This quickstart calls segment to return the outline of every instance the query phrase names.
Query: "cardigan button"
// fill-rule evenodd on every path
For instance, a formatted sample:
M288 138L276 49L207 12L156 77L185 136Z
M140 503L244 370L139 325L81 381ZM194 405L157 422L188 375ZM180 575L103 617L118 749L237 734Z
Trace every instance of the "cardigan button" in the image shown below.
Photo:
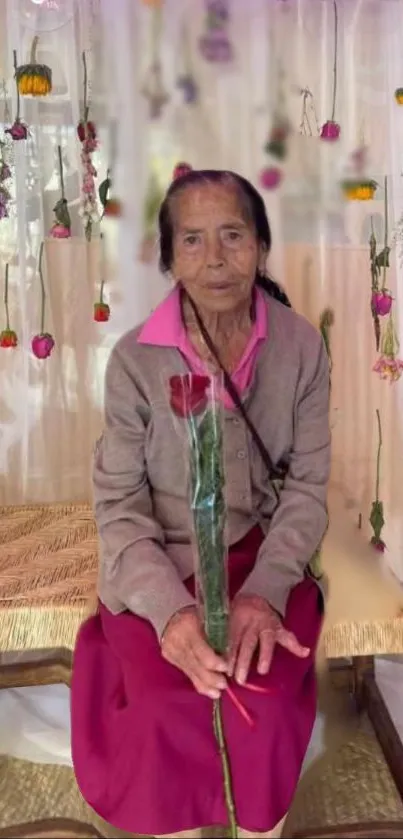
M243 450L239 450L237 453L237 458L241 460L245 459L246 457L246 452Z

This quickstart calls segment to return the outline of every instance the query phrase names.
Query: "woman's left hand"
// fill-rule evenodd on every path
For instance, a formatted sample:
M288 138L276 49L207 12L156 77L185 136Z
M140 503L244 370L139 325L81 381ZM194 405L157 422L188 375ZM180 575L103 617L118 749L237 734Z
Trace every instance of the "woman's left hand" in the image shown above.
M310 650L299 643L294 633L285 629L278 614L273 610L265 599L259 596L238 595L231 605L229 643L229 675L234 675L237 682L243 684L247 680L252 660L256 651L258 651L258 659L257 670L260 675L264 675L269 672L275 645L279 644L298 657L305 658L309 655Z

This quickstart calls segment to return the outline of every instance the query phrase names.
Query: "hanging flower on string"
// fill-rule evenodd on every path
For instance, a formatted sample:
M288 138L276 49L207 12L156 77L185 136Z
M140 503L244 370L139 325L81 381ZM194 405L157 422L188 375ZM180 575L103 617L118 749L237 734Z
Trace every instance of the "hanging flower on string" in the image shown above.
M302 106L300 123L299 128L299 133L304 136L315 137L319 136L320 132L320 129L315 106L314 98L312 93L308 87L303 88L296 88L296 90L302 98Z
M381 536L385 524L383 502L379 499L380 479L381 454L382 444L382 432L379 408L376 412L378 432L378 441L376 467L375 501L373 501L369 521L373 531L373 535L371 538L371 544L379 551L384 553L386 546Z
M11 179L12 174L11 169L5 158L6 143L0 140L0 220L5 219L9 217L9 206L11 199L11 194L7 185L7 181Z
M144 206L143 234L140 247L139 259L145 263L151 262L155 253L156 240L157 236L157 223L159 210L164 196L164 192L161 188L157 177L154 172L151 172L148 183L145 197Z
M200 52L205 60L212 63L227 63L233 61L233 47L230 37L230 19L229 0L205 0L205 22L203 35L199 39Z
M338 55L338 15L337 0L333 0L334 18L334 52L333 75L333 83L332 104L331 115L330 119L325 122L322 127L320 137L325 140L334 141L338 139L340 135L340 125L335 121L337 94L337 89Z
M10 135L13 140L16 141L25 140L28 135L28 129L25 123L21 122L20 111L20 93L18 84L16 80L17 106L16 116L13 123L9 128L5 129L5 133ZM15 50L13 52L13 60L14 64L15 78L17 73L17 54Z
M332 371L333 366L333 362L331 348L331 339L330 335L335 319L334 312L331 308L327 307L321 312L319 323L319 327L325 346L329 361L329 370Z
M188 105L194 104L198 101L199 93L199 89L194 74L192 64L189 30L185 23L183 27L182 41L183 59L183 70L178 76L176 84L178 89L182 92L184 103Z
M6 321L6 326L0 333L0 348L16 348L18 344L18 338L16 332L10 327L9 304L9 266L7 262L5 269L4 301Z
M392 310L388 317L387 325L382 335L380 349L380 355L373 367L373 371L379 374L381 379L387 380L391 383L398 381L402 375L403 371L403 361L399 357L399 349L400 347L394 323Z
M110 306L105 302L103 294L104 293L105 277L105 269L106 261L104 241L104 237L102 232L100 236L101 252L101 279L99 299L94 303L93 318L95 322L107 322L110 318Z
M79 212L83 222L86 237L87 241L91 241L93 224L99 222L99 215L97 201L95 182L97 175L97 171L92 162L92 155L97 148L98 144L95 126L93 122L88 119L89 115L88 92L88 77L85 51L82 56L84 72L84 79L83 118L79 123L77 129L78 137L82 145L81 152L81 161L83 170L82 191L81 205Z
M142 89L142 93L148 102L150 119L157 119L161 116L164 106L169 102L169 96L164 86L161 60L160 56L161 50L162 26L162 3L157 3L159 4L150 6L151 26L151 60Z
M32 351L36 358L43 360L49 357L55 345L54 337L49 333L45 331L45 321L46 297L43 273L43 259L44 243L42 242L40 247L38 269L41 288L41 311L40 332L34 336L31 342Z
M28 64L17 67L15 71L15 77L20 95L30 95L35 97L48 95L52 89L52 69L46 65L38 63L36 59L36 53L39 40L38 36L35 36L32 43L30 59Z
M59 144L58 149L59 175L60 179L61 197L54 207L55 221L50 231L50 235L54 238L61 239L69 238L71 235L71 223L68 205L65 195L65 191L63 167L62 150Z
M400 87L395 90L395 95L394 93L395 99L398 105L403 105L403 88L401 87Z
M363 144L355 150L351 156L351 160L350 167L352 171L342 182L342 188L344 195L347 200L373 200L378 185L376 181L365 175L365 171L367 163L368 148Z
M101 220L105 217L112 218L120 217L122 213L122 207L119 199L110 194L112 189L112 185L111 170L108 168L106 178L101 183L98 191L99 197L103 210Z
M390 313L392 305L392 296L386 285L386 271L389 266L390 247L388 243L388 191L387 176L384 180L384 248L377 254L377 244L374 229L372 216L371 219L371 233L369 242L370 254L371 290L371 297L370 302L375 336L376 350L378 353L380 348L381 334L380 317Z

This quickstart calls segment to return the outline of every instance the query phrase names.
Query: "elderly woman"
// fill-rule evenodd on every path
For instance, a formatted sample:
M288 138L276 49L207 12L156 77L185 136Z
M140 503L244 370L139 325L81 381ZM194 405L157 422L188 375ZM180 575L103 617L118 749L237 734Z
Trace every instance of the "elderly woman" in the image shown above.
M212 699L221 696L238 823L244 835L279 836L294 794L314 722L316 705L314 656L322 619L322 594L308 566L328 526L326 500L330 455L328 358L319 332L292 309L286 296L265 272L272 239L262 198L247 180L228 171L186 171L174 180L160 209L160 267L172 278L174 289L143 325L120 338L111 355L106 372L105 431L96 448L94 472L95 509L100 541L99 611L81 628L75 654L72 693L72 732L75 772L84 798L107 821L124 831L155 835L200 836L200 828L227 823L220 761L212 726ZM224 370L223 402L230 597L230 642L227 656L217 655L208 645L195 603L185 451L170 412L166 390L169 377L191 371L201 373ZM250 729L230 695L247 708L255 723Z

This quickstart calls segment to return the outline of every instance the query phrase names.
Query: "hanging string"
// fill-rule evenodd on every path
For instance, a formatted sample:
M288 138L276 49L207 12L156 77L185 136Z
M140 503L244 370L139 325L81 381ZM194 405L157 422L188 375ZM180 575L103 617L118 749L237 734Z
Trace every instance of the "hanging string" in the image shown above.
M331 117L331 121L334 122L335 120L336 103L337 93L337 75L338 53L338 15L337 0L333 0L334 16L334 54L333 77L333 97Z
M61 192L62 200L65 201L65 192L64 177L63 166L62 153L62 149L60 145L58 145L58 154L59 168L60 180Z
M17 103L16 122L19 122L20 118L20 97L19 88L18 84L16 84L17 96ZM17 54L16 50L13 50L13 63L15 75L16 75L17 70L18 66L17 59Z
M45 311L46 297L42 265L43 260L44 242L42 241L40 246L39 257L38 270L41 286L41 309L40 334L43 335L45 331Z

